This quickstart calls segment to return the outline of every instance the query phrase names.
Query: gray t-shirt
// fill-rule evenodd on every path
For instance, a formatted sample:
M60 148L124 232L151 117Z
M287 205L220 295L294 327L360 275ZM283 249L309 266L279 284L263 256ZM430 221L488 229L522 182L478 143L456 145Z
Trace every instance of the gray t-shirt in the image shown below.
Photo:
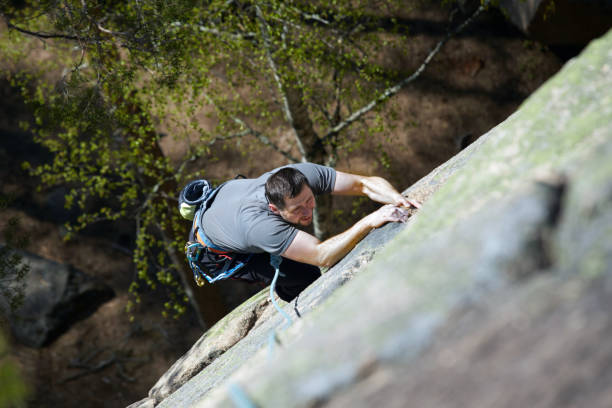
M291 243L297 233L297 228L269 210L268 202L265 196L265 184L267 180L278 168L266 173L255 179L243 179L231 180L221 187L210 208L203 214L202 225L206 237L215 245L230 251L240 253L260 253L265 252L276 255L284 253ZM285 166L295 168L303 173L307 179L315 195L331 193L335 184L336 172L332 168L310 163L301 163Z

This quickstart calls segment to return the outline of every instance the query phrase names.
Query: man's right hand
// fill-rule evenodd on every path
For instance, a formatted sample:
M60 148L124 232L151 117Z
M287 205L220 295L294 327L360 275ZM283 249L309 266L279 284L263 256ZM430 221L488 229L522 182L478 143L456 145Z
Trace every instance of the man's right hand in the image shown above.
M391 204L387 204L376 211L372 213L367 216L369 224L373 228L377 228L389 222L406 222L409 216L409 212L404 208Z
M406 208L415 207L413 208L420 209L421 205L417 200L405 197L401 195L398 196L394 204L397 206L402 206Z

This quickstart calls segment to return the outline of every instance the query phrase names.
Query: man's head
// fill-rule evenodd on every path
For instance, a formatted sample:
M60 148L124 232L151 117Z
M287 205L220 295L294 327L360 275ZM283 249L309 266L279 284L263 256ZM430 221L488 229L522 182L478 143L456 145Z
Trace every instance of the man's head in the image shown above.
M286 167L281 169L268 178L265 187L265 195L268 200L270 210L292 224L307 226L311 224L313 217L313 210L315 206L315 200L314 195L304 174L294 168Z

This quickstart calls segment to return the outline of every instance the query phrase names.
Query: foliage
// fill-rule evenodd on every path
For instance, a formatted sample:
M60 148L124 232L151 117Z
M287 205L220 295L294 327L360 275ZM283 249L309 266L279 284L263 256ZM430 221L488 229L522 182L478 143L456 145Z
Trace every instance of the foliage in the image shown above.
M251 138L282 154L288 162L309 161L334 166L340 154L362 144L366 135L384 132L389 123L380 116L380 108L404 86L417 78L447 39L465 26L453 27L408 78L381 55L380 49L401 51L409 40L405 2L396 0L308 1L170 0L142 0L127 2L80 0L2 1L2 16L9 32L0 45L3 57L14 64L6 73L21 89L34 112L36 139L54 153L54 162L28 169L46 185L64 184L71 187L66 204L80 207L83 215L67 228L73 233L98 220L135 219L137 234L134 258L140 279L131 286L134 293L142 283L154 288L159 282L177 289L179 294L167 307L180 314L183 295L173 273L185 235L173 202L179 186L189 179L202 176L202 172L189 172L190 163L208 154L213 143ZM161 127L189 146L182 161L175 164L163 155L159 146ZM54 55L26 72L20 65L40 43ZM288 148L280 142L283 134L290 134L294 144ZM202 114L210 118L211 126L203 126ZM391 165L382 151L382 164Z
M7 357L7 344L0 331L0 408L20 407L25 405L24 401L27 395L27 390L16 367Z
M22 257L16 250L27 245L27 238L19 230L19 219L14 217L9 219L3 231L4 244L0 246L0 295L7 303L9 307L9 312L16 309L23 301L25 285L24 280L29 270L29 265L22 263ZM0 408L25 406L24 401L26 394L26 389L17 369L8 357L7 345L0 326ZM10 202L9 197L0 196L0 211L4 211Z
M27 245L28 239L19 230L19 219L15 217L11 217L4 228L3 233L4 244L0 244L0 297L6 302L9 309L7 312L13 311L22 304L25 291L25 277L29 270L29 265L23 262L23 257L15 250L23 248ZM10 201L8 197L0 196L0 211L4 211L8 205Z

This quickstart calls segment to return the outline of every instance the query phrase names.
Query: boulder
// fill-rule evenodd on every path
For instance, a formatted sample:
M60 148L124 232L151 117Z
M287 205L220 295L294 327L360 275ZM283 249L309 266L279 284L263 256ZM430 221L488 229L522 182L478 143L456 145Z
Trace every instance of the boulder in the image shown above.
M282 305L294 322L286 330L284 318L269 307L239 341L212 360L209 351L200 355L207 363L189 372L190 379L155 405L159 407L277 406L281 407L342 406L425 406L539 406L543 407L610 406L612 394L607 385L612 378L612 348L608 345L612 327L612 196L612 97L606 90L612 89L612 31L590 45L579 58L569 61L562 70L529 98L513 115L404 192L426 203L406 224L390 224L373 232L342 261L302 293L294 303ZM233 327L229 320L246 318L237 313L221 326ZM241 313L251 314L251 305ZM201 342L214 336L208 332Z
M114 291L108 286L68 265L64 265L41 257L31 253L19 251L24 263L28 264L30 268L25 281L25 298L23 304L13 312L9 314L5 300L0 297L0 310L9 315L9 322L12 333L17 341L30 347L41 347L47 345L68 329L74 323L89 316L102 304L114 297Z

